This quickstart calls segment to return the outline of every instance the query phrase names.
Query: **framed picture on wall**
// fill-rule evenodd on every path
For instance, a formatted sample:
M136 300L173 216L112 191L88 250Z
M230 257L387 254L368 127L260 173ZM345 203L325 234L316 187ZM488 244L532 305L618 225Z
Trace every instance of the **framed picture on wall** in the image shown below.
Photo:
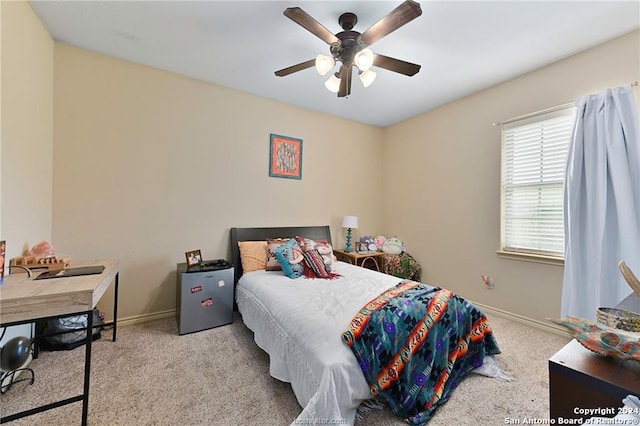
M198 265L203 262L202 261L202 257L201 252L200 250L194 250L185 253L187 266L190 267Z
M269 176L274 177L297 179L301 179L302 167L302 140L295 138L273 134L270 134L269 174Z

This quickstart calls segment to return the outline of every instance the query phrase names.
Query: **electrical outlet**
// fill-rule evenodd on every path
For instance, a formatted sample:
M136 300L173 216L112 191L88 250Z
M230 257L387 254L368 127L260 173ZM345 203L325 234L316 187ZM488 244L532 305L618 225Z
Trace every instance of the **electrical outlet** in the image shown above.
M481 276L483 283L487 289L493 289L494 287L494 281L492 277L484 275L481 275Z

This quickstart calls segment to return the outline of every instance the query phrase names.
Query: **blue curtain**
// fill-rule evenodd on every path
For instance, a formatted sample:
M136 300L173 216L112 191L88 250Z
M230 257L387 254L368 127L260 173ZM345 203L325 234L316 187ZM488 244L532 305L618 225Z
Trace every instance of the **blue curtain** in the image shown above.
M616 266L623 259L633 272L640 272L640 132L633 88L627 86L605 90L598 94L586 96L576 101L577 112L568 153L564 197L565 259L562 294L561 315L595 319L596 308L614 306L632 292Z

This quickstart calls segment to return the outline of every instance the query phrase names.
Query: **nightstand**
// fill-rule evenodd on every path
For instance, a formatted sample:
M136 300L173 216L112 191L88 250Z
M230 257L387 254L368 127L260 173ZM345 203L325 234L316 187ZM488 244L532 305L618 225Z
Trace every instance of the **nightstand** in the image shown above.
M333 251L337 259L343 261L350 263L357 266L364 267L375 270L379 272L380 268L378 261L382 261L383 255L384 257L384 252L370 252L366 253L350 252L346 252L334 248Z

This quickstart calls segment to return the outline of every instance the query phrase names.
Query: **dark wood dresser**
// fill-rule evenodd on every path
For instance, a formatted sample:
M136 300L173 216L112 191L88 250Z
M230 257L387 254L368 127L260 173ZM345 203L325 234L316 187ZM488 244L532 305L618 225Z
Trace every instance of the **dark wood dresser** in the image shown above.
M623 406L622 399L631 394L640 397L640 363L633 361L623 361L608 357L603 357L583 347L575 338L549 359L550 418L557 420L560 416L564 419L575 419L595 417L612 417L618 413L617 408ZM591 413L580 410L598 408L604 410L600 413Z

